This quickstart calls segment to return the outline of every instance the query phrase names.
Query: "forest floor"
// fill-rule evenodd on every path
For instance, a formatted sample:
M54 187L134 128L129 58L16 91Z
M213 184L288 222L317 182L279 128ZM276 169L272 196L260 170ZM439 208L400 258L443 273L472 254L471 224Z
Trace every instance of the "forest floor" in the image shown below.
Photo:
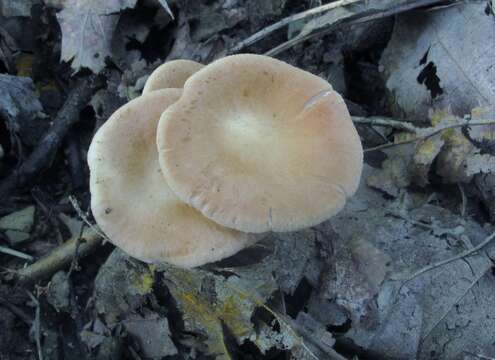
M45 359L495 359L495 280L493 272L495 226L495 63L494 1L368 0L190 0L0 0L0 360ZM93 135L115 110L140 95L148 75L161 64L172 59L189 59L206 64L224 56L243 52L270 55L326 79L344 98L365 148L365 162L360 188L337 216L315 227L294 233L269 233L262 241L226 260L189 270L137 261L103 239L90 213L89 172L85 158Z

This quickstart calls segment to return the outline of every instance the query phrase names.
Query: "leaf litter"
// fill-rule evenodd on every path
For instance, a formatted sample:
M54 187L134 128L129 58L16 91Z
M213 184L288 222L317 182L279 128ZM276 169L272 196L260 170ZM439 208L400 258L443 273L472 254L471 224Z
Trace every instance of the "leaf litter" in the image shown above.
M492 37L493 14L478 3L422 9L419 23L415 11L399 16L379 66L389 92L389 113L409 119L401 128L386 119L377 127L388 128L380 140L389 139L381 169L366 166L360 190L339 216L311 229L288 234L268 235L264 241L233 258L198 269L185 270L164 266L145 265L116 250L95 256L102 265L83 264L96 275L76 291L93 295L79 307L85 309L87 323L75 326L78 340L97 358L182 356L186 358L203 358L204 353L220 359L234 359L247 355L255 358L344 359L335 349L361 357L437 359L495 357L493 346L493 279L491 273L494 250L489 237L494 228L475 209L478 198L494 216L494 124L471 126L464 123L494 119L490 99L491 84L490 49L483 43ZM265 5L253 0L246 5L238 1L192 6L160 0L164 16L177 17L177 23L169 22L159 30L174 38L159 59L143 57L142 49L155 30L145 27L131 15L142 5L132 0L104 2L67 0L62 2L46 1L55 7L62 32L62 60L69 61L74 72L85 68L108 77L107 88L99 91L91 100L98 126L103 122L123 98L137 97L148 72L166 58L184 57L208 62L226 52L243 37L236 30L253 31L247 22L266 24L266 18L282 16L283 10L271 8L263 15ZM291 23L289 40L280 48L286 50L306 39L348 23L350 33L356 20L417 4L409 0L398 3L353 1L318 16L301 16L302 23ZM0 105L0 113L15 125L24 117L44 119L33 83L11 75L32 101L20 105L7 96ZM37 306L67 317L73 289L68 288L63 271L52 276L52 287L45 293L49 304ZM57 331L37 318L38 340L47 355L69 350L57 348ZM444 184L460 184L467 191L462 200L464 212L441 201L446 197L454 198ZM286 54L289 61L297 59L300 49L308 55L305 60L319 57L311 45ZM75 239L78 235L77 220L60 215ZM35 3L25 0L11 17L29 17L23 4ZM116 52L110 40L131 39ZM0 323L12 327L10 317L1 315ZM347 69L337 75L346 84ZM353 57L333 50L347 62ZM118 25L122 30L121 37L113 37ZM123 69L109 69L111 61ZM0 91L18 91L1 85ZM321 46L334 42L327 36ZM19 301L12 312L19 315ZM344 90L352 96L352 86ZM0 352L7 346L0 341ZM14 134L24 140L30 136ZM34 226L28 235L37 233ZM130 43L138 48L126 49Z

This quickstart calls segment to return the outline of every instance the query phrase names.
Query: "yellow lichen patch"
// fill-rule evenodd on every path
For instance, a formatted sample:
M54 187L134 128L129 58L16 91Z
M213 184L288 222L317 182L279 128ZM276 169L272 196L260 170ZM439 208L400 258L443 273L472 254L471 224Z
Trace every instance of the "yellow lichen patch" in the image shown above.
M432 126L435 126L441 123L445 118L449 116L449 114L448 110L444 110L438 110L431 112L430 111L429 118Z
M444 141L437 137L433 137L427 139L419 144L414 159L416 163L425 164L431 164L436 156L437 156L443 145Z
M414 154L413 161L414 165L411 170L411 174L414 180L418 185L423 186L427 185L429 182L429 174L431 166L433 162L440 152L445 143L445 142L442 138L438 136L434 136L427 139L419 143L416 149L416 153Z
M409 140L415 137L415 135L411 133L407 132L398 132L394 134L394 143L396 143Z
M436 173L442 177L444 182L452 183L469 181L469 176L466 176L464 169L465 162L473 150L473 146L469 140L464 136L460 127L443 130L441 134L430 138L423 143L426 148L420 147L417 149L423 151L414 157L419 159L423 157L424 162L415 162L421 165L427 164L428 168L424 169L423 180L425 180L427 171L432 162L436 159ZM430 113L430 119L434 130L443 128L461 123L462 119L451 114L446 110ZM434 151L428 154L428 146ZM426 155L436 155L429 158ZM480 111L474 110L474 114ZM427 163L426 160L432 160Z
M134 283L135 288L137 289L140 294L145 295L151 293L153 289L153 287L155 280L155 275L154 271L150 267L149 271L145 271L145 272L138 275L135 280Z
M486 141L491 141L495 140L495 125L487 125L485 126L472 127L470 130L471 137L476 139L479 141L483 140ZM485 120L491 119L495 116L492 108L482 107L476 107L471 110L471 121L475 122Z

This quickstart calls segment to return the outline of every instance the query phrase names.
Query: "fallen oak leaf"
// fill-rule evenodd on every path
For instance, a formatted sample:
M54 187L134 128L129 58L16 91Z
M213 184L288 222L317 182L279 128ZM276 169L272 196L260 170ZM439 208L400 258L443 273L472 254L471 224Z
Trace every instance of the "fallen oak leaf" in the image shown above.
M110 0L106 1L90 0L67 0L64 4L64 9L57 14L57 18L60 24L62 35L62 43L61 60L71 62L71 67L77 72L83 67L88 68L95 73L99 73L105 66L105 61L107 57L111 57L111 40L119 19L119 12L124 9L133 8L136 4L138 0Z
M460 116L467 113L475 106L493 106L495 90L493 83L495 74L492 62L494 48L485 46L495 38L495 29L493 25L493 18L485 13L486 2L468 1L452 1L455 5L435 11L423 11L420 23L416 12L410 12L398 16L389 42L382 55L380 62L393 113L420 120L426 118L431 108L436 109L450 108L453 114Z
M164 273L165 281L178 305L184 314L185 329L189 331L204 333L209 354L214 355L216 359L227 360L233 359L224 335L226 328L237 339L247 339L253 331L253 325L250 320L253 312L258 305L255 301L246 295L235 290L240 286L249 288L248 292L259 298L259 303L264 303L267 299L276 289L276 284L270 274L261 274L259 279L237 277L237 274L224 280L222 276L212 275L205 271L197 270L181 269L169 266Z

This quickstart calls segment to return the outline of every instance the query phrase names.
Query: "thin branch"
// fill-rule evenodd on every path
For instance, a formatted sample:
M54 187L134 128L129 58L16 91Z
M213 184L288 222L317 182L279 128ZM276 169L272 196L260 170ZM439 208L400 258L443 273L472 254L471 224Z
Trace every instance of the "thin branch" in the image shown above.
M493 233L486 237L481 243L476 246L450 258L431 264L413 273L404 280L400 287L399 292L406 283L423 274L438 267L445 265L454 261L462 259L471 255L479 251L489 244L495 237L495 231ZM394 280L399 280L398 278Z
M385 144L370 148L364 150L364 152L368 152L387 149L392 147L404 145L416 142L425 140L436 135L441 133L446 130L468 126L479 126L490 125L495 124L495 120L483 121L471 122L467 120L460 123L446 126L438 129L435 129L426 134L417 136L410 139L401 141L394 143Z
M382 126L394 128L396 129L414 133L417 133L418 128L409 122L401 121L379 116L367 117L352 116L352 119L355 124L361 124L375 126Z
M82 221L91 229L97 234L104 239L108 241L109 241L109 238L96 226L90 222L88 218L86 213L82 210L77 200L74 196L70 195L68 199Z
M18 168L13 170L10 175L0 182L0 198L6 197L13 190L26 184L32 179L50 166L65 136L69 130L79 119L79 113L88 103L93 95L102 85L100 79L91 77L88 79L80 80L70 93L67 98L64 104L57 114L52 126L42 138L37 146L29 156Z
M32 261L34 260L34 256L33 258L32 256L10 248L3 246L0 245L0 252L6 254L20 258L25 260Z
M336 30L339 26L364 23L388 17L417 8L434 5L442 2L445 0L416 0L409 4L401 4L392 6L391 8L385 9L380 12L371 14L367 11L363 11L347 18L337 20L321 30L315 31L308 34L299 35L287 41L266 52L265 55L270 56L274 56L298 44L308 40L326 35ZM460 3L460 0L453 0L456 4Z
M316 7L293 15L287 17L261 30L242 41L230 50L228 54L233 54L238 52L242 50L242 49L255 43L277 30L289 24L327 11L333 9L355 3L363 1L364 0L340 0L334 2Z
M27 293L30 298L33 302L36 308L35 311L35 316L33 324L34 335L38 354L38 358L39 360L43 360L43 355L41 343L41 319L40 312L41 314L40 304L38 300L34 296L31 292L27 291Z
M488 271L489 270L485 270L480 273L470 284L465 290L445 312L434 324L431 329L428 330L425 335L421 338L421 342L424 342L430 335L433 331L446 317L450 312L454 306L458 304L468 293L481 279Z
M101 236L90 229L86 229L83 233L80 241L79 236L75 236L63 244L54 249L50 254L30 265L17 271L15 275L18 281L22 283L31 283L44 278L48 277L65 266L69 265L74 257L79 240L78 256L81 258L93 251L101 242Z
M435 231L439 231L445 234L449 234L453 236L457 235L455 231L455 229L448 229L439 227L431 224L427 224L420 221L413 220L397 212L390 212L387 214L394 216L414 225L420 227Z

